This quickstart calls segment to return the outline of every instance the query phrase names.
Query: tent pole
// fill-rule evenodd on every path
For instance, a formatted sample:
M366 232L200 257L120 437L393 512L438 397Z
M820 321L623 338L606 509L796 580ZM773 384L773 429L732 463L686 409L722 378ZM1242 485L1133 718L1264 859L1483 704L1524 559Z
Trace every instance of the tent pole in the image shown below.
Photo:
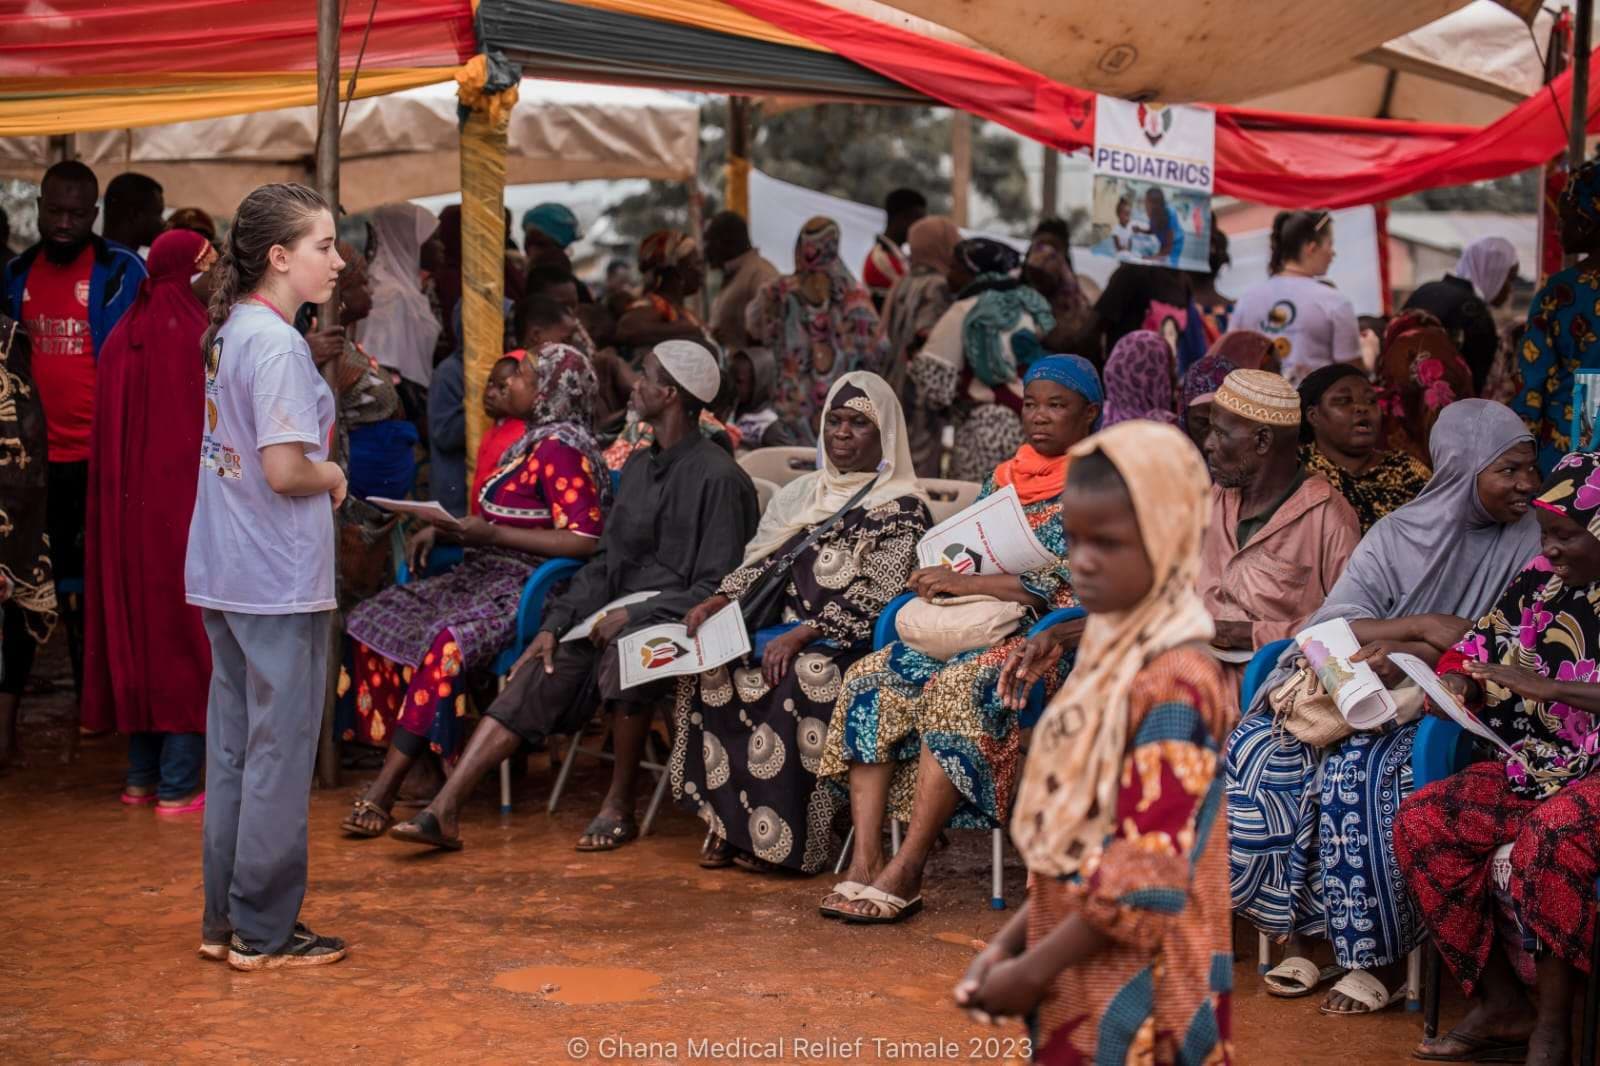
M337 218L339 210L339 100L340 20L338 0L317 0L318 132L315 160L317 188ZM317 781L321 788L334 788L339 786L340 763L334 728L337 682L341 659L337 651L343 628L338 608L329 614L330 633L325 699L316 760ZM320 323L331 324L339 322L339 295L336 288L329 301L318 309ZM336 420L339 400L336 378L339 360L334 360L322 369L323 374L334 394ZM338 519L335 523L335 560L338 556ZM336 602L340 586L337 564L335 570ZM330 449L337 449L338 437L336 433Z
M969 191L971 171L971 145L972 127L971 116L963 111L953 111L951 117L951 147L952 163L951 186L951 219L959 227L967 227L969 212Z
M749 173L751 168L750 151L750 98L745 96L729 96L728 101L728 122L726 144L725 207L749 220Z
M1591 25L1594 5L1593 0L1577 0L1574 34L1574 61L1571 84L1572 94L1569 118L1570 123L1569 142L1569 169L1575 171L1586 160L1585 139L1588 111L1588 86L1591 45Z
M1042 145L1043 157L1041 199L1040 213L1042 217L1052 217L1058 214L1059 156L1058 150L1048 145Z

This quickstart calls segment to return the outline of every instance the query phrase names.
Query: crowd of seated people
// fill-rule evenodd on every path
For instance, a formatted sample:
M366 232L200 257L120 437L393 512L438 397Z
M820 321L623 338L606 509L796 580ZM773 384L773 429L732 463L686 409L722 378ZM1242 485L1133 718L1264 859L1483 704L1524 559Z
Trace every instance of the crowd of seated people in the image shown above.
M1574 990L1594 940L1600 698L1594 667L1600 631L1600 462L1560 419L1585 354L1567 322L1573 288L1592 289L1595 270L1558 274L1535 302L1525 349L1486 359L1483 318L1454 283L1363 339L1347 302L1313 279L1333 254L1326 212L1288 213L1275 228L1274 270L1244 311L1277 292L1309 293L1318 313L1296 333L1229 307L1211 284L1202 316L1192 281L1119 270L1104 300L1090 302L1072 269L1065 224L1041 224L1028 254L960 231L900 189L895 217L858 278L840 258L840 226L820 217L801 227L788 274L766 262L737 215L716 215L703 237L662 229L640 245L638 292L621 270L598 304L570 267L578 220L555 204L525 217L525 254L507 255L507 342L481 390L488 423L468 470L458 217L390 204L341 252L342 321L308 338L340 389L345 460L363 496L431 489L455 518L410 525L405 580L347 606L337 735L383 754L339 825L349 836L460 850L464 808L485 776L509 759L610 717L611 782L575 847L610 852L640 836L637 795L657 714L671 741L662 772L676 805L706 823L699 865L798 875L844 870L819 896L819 921L902 923L930 905L930 860L947 830L1008 830L1029 871L1029 902L974 960L953 998L979 1018L1032 1016L1041 1061L1133 1051L1148 1035L1154 1062L1201 1058L1227 1046L1234 914L1284 949L1262 980L1271 996L1316 996L1327 1015L1373 1014L1406 996L1405 960L1430 940L1473 1003L1461 1025L1417 1049L1424 1058L1563 1062ZM7 308L54 292L64 257L87 275L120 271L137 293L87 314L85 356L100 354L104 413L141 388L117 356L138 348L153 369L198 327L205 238L153 235L147 282L130 251L66 223L5 269ZM184 811L204 805L191 748L197 715L147 715L90 617L92 719L134 735L124 803ZM919 565L917 545L936 520L928 480L944 474L973 483L978 500L1011 491L1050 564L1019 575ZM1244 665L1305 627L1347 620L1366 662L1395 694L1396 719L1375 730L1350 727L1292 642L1241 706ZM700 675L624 688L618 640L658 622L697 628L735 603L757 643L750 656ZM1390 657L1417 657L1506 744L1432 783L1412 775L1423 715L1441 713ZM51 598L19 583L6 605L0 760L5 761L32 642L55 621ZM54 485L76 486L79 425L52 423L24 396L15 418L30 446L49 438ZM1572 248L1600 247L1600 163L1577 171L1561 201ZM763 498L737 457L765 446L816 445L812 467ZM88 549L93 580L128 562L98 482L89 482ZM541 602L538 633L519 646L518 615L530 575L557 558L579 566ZM1458 279L1499 301L1517 270L1489 245L1464 252ZM50 210L67 218L93 200L93 175L68 166L46 183ZM0 355L7 378L28 379L27 336L0 314ZM5 552L48 575L41 518ZM38 510L39 478L0 488L0 506ZM408 778L423 778L426 807L402 821L393 813ZM1179 339L1154 316L1171 298L1195 312ZM1511 407L1479 397L1487 376L1518 397ZM174 362L173 388L203 390L201 376ZM492 664L521 652L495 696ZM702 321L708 265L723 284ZM874 646L891 608L896 638ZM152 301L177 309L156 329ZM57 575L82 564L58 549Z

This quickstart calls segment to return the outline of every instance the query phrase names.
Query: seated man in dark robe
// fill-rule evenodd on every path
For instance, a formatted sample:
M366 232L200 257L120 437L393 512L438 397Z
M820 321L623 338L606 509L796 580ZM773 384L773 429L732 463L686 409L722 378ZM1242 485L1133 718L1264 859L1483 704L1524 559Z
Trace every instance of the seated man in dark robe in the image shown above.
M459 849L458 809L482 777L525 742L536 743L551 734L580 731L601 700L615 710L613 780L601 809L578 842L580 850L611 850L637 837L634 788L653 709L673 692L671 680L621 689L616 638L646 626L681 621L691 608L712 594L723 578L738 566L759 519L754 485L725 450L698 432L699 412L716 397L721 378L714 356L697 342L663 341L647 356L630 405L655 427L655 442L633 455L621 472L616 498L596 551L565 592L546 606L539 634L515 666L510 682L480 720L453 775L425 811L389 831L398 840L452 849ZM561 643L560 636L618 598L648 590L656 596L606 613L585 640Z

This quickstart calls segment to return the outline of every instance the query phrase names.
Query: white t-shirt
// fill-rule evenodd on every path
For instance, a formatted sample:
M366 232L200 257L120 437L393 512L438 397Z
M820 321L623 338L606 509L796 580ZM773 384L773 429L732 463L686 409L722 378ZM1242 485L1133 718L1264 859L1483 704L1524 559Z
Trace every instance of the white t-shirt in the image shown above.
M1232 329L1260 331L1275 340L1283 375L1296 386L1312 371L1334 363L1358 361L1361 357L1359 324L1351 301L1337 290L1317 280L1301 276L1279 274L1244 292L1237 302L1229 323Z
M250 614L308 613L334 608L334 520L328 494L292 497L273 492L262 471L259 448L295 441L306 446L309 460L326 459L336 410L332 394L316 370L306 340L273 310L254 302L237 303L206 355L206 409L197 497L190 528L185 571L187 602L201 607Z

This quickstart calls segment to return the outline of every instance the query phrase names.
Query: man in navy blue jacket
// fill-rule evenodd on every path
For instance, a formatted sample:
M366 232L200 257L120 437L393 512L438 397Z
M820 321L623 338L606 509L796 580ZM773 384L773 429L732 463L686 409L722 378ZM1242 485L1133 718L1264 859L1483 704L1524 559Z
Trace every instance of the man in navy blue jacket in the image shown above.
M26 328L32 345L34 382L47 425L49 484L47 523L54 575L62 596L75 677L81 680L81 588L84 571L84 536L97 356L113 329L133 302L147 270L135 252L93 234L99 191L95 174L81 162L69 161L52 165L43 178L39 200L40 241L7 263L1 276L6 310Z

